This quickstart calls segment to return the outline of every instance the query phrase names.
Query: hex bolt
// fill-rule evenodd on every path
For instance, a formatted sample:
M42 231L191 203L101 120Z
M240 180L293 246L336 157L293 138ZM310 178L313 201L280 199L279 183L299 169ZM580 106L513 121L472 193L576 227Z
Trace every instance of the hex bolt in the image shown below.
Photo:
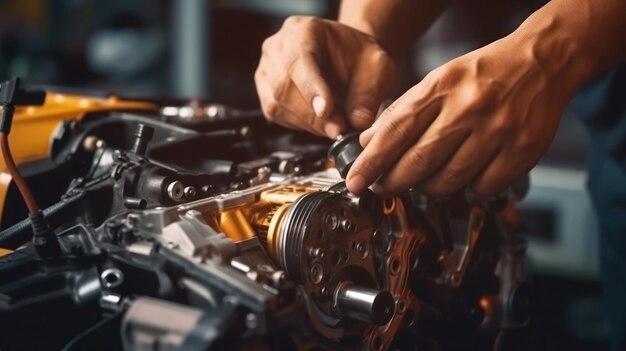
M402 267L401 261L396 257L392 257L389 259L390 273L393 275L395 275L399 273Z
M322 259L323 258L325 254L324 250L320 247L315 247L317 248L311 248L309 251L310 256L314 258L318 258Z
M324 270L323 266L319 263L315 263L311 268L310 273L311 278L311 282L314 284L319 284L322 280L324 276Z
M186 186L183 191L185 198L190 199L196 196L197 192L196 193L196 188L192 186Z
M105 288L111 289L119 287L123 283L124 277L122 271L116 268L108 268L102 272L100 277L103 284Z
M253 330L257 329L259 323L258 318L255 314L251 313L246 314L245 323L246 326L249 330Z
M367 257L368 253L368 249L367 244L365 241L362 241L357 244L356 249L361 259L365 259Z
M178 201L182 199L184 193L184 189L183 184L179 181L174 181L169 184L168 185L166 190L169 198L174 201Z
M351 233L355 231L355 229L356 229L354 225L350 220L346 219L343 219L341 225L342 223L342 229L343 227L344 231Z
M284 272L282 271L277 271L273 273L271 277L272 281L276 287L280 287L286 280L286 276Z
M396 304L396 310L399 314L403 314L406 312L407 308L407 303L405 298L401 297L397 299Z
M331 212L326 215L324 219L324 222L326 226L329 230L333 231L337 229L339 224L339 219L337 215L337 214Z

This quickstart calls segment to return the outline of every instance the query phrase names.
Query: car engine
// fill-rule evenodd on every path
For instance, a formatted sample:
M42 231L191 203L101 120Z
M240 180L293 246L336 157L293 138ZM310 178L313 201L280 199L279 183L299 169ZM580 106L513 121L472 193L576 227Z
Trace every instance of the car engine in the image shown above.
M20 166L59 242L61 253L44 255L33 248L31 224L13 183L8 186L2 220L0 268L0 349L213 350L412 350L495 349L506 331L522 327L528 322L532 292L522 273L526 242L508 231L507 223L515 213L512 205L524 197L524 185L517 184L495 199L478 199L466 190L445 199L432 200L413 189L397 196L381 197L370 191L355 195L347 191L341 176L359 152L355 134L348 134L334 142L269 124L258 111L241 111L217 104L150 103L154 108L136 109L112 108L65 116L49 140L49 156ZM52 109L51 104L63 105L63 95L49 92L44 106L25 108Z

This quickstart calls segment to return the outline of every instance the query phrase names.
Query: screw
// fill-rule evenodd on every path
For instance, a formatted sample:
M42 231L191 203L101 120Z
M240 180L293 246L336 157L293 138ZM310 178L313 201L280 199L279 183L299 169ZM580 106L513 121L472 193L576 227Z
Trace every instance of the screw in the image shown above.
M248 313L246 316L245 321L246 327L251 330L255 330L258 326L258 319L256 315L252 313Z
M311 248L309 251L310 256L315 258L319 258L321 259L324 257L325 253L323 249L319 247L315 248Z
M365 259L367 257L368 251L367 243L364 241L362 241L357 244L356 249L361 259Z
M124 275L123 275L122 271L116 268L109 268L101 273L101 279L105 288L110 288L108 289L119 287L122 283L124 279Z
M325 216L324 221L325 224L329 230L333 231L337 229L339 224L339 220L336 213L329 213Z
M399 273L402 266L400 260L396 257L394 257L389 260L390 265L390 270L392 275L398 274Z
M284 272L282 271L277 271L272 274L272 280L277 287L281 286L285 281L286 280L286 276Z
M311 273L311 279L312 283L317 284L319 284L322 280L324 276L324 270L322 265L318 263L315 263L311 268L310 275Z
M270 266L266 264L257 264L256 268L258 272L263 273L270 273L274 272L274 269Z
M405 299L401 297L396 301L397 310L399 314L403 314L406 312L407 308L407 303Z
M195 187L191 186L186 186L188 187L185 187L183 192L185 197L185 198L189 199L195 197L196 195L196 191Z
M344 219L342 222L342 228L347 232L354 232L355 228L354 224L349 220L348 219Z
M175 201L179 201L182 197L184 192L184 188L182 183L179 181L172 181L167 187L167 194L170 199Z
M249 127L247 126L245 126L240 129L240 135L245 138L249 137L251 135L251 131Z

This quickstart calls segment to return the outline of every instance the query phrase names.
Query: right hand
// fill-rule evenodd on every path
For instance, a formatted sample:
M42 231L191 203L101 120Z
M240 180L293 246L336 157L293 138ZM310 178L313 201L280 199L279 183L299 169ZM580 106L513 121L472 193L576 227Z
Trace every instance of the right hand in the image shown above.
M332 139L349 128L364 130L372 124L382 100L389 94L395 83L396 73L394 60L376 43L373 37L338 22L311 17L294 16L287 19L279 31L263 43L261 60L255 74L255 81L263 112L267 119L287 127L306 130L317 135L324 135Z

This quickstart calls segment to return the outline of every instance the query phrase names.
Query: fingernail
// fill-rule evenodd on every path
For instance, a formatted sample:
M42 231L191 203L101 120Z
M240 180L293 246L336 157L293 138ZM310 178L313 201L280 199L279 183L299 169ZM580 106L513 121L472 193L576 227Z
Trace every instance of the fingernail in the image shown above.
M324 110L326 106L326 102L325 99L320 96L315 96L312 101L312 106L315 113L317 117L322 117L324 113Z
M371 190L376 194L381 195L385 194L385 190L383 186L378 183L374 183L373 185L372 183Z
M375 132L375 128L374 127L370 127L361 133L359 137L359 141L362 147L366 147L369 143Z
M364 177L358 174L351 176L347 181L347 185L350 190L351 188L353 193L358 193L362 191L366 186Z

